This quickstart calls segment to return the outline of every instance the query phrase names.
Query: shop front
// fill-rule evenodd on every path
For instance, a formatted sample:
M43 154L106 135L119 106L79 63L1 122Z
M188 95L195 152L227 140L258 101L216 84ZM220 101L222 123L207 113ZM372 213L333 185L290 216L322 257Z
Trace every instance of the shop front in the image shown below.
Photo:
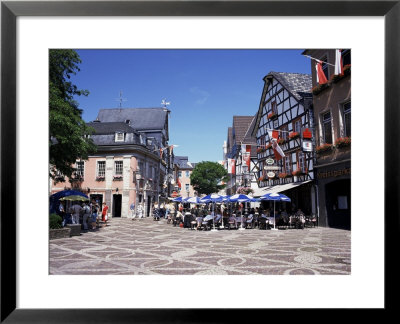
M319 222L321 226L351 230L351 163L348 161L318 168L317 177L318 198L319 214Z

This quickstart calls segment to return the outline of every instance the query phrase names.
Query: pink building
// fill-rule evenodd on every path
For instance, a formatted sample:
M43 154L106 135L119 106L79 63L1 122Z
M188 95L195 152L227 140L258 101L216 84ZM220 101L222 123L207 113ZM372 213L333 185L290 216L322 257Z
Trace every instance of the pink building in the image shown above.
M171 188L166 175L171 172L169 149L159 150L168 146L168 110L164 108L119 108L115 109L101 109L96 120L87 125L93 127L95 131L91 137L98 148L97 152L85 161L77 161L75 165L76 170L72 179L67 178L65 182L51 181L51 194L66 188L74 188L86 193L89 197L97 199L99 203L106 202L109 207L110 217L117 217L150 216L152 204L166 199L169 195Z

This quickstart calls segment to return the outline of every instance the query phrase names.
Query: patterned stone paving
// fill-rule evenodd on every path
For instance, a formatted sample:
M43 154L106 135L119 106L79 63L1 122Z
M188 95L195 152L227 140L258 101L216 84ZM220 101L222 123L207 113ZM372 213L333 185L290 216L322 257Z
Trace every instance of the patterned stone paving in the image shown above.
M103 275L107 274L118 275L211 275L254 275L258 274L269 275L349 275L351 271L351 231L326 228L289 229L276 231L270 230L249 229L242 231L237 230L199 231L175 227L163 221L156 222L149 218L140 220L122 219L111 219L108 227L103 227L93 232L88 232L71 238L51 240L49 244L50 251L49 272L55 275L64 274L73 275L92 274Z

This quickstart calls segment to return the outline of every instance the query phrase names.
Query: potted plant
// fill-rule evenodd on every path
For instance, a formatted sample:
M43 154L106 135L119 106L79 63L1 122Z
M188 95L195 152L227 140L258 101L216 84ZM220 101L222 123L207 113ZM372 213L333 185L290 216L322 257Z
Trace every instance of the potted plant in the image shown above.
M288 177L288 174L286 173L279 173L278 176L280 179L283 179Z
M301 135L297 132L292 132L290 134L289 132L289 137L290 141L291 139L295 139L299 137Z
M351 146L351 137L340 137L342 138L337 138L335 142L335 147L338 148L346 147Z
M105 176L97 176L96 179L96 181L104 181L105 180Z
M317 95L329 87L329 83L325 83L323 84L319 84L316 86L311 89L313 90L311 90L314 95Z
M267 150L271 148L272 147L271 143L270 143L266 145L265 148Z
M298 176L302 174L302 171L299 169L292 172L293 177L294 176Z
M277 141L278 144L281 145L285 143L287 141L283 138L279 138Z
M123 176L121 175L114 175L113 178L114 181L119 181L123 180Z
M62 217L56 214L57 213L53 213L49 215L49 239L65 238L70 237L70 233L71 229L66 227L67 228L62 228Z

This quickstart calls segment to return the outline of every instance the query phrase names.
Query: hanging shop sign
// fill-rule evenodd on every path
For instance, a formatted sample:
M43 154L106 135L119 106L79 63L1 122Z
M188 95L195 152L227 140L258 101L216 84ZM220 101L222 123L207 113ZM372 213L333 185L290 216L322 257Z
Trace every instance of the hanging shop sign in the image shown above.
M281 168L282 167L276 166L264 166L264 170L271 171L279 171Z
M274 178L275 177L275 173L273 172L268 172L267 175L269 178Z
M266 159L265 163L266 161L266 164L270 165L274 164L274 160L270 158Z
M305 152L312 152L312 141L310 140L303 140L302 146L302 150Z

